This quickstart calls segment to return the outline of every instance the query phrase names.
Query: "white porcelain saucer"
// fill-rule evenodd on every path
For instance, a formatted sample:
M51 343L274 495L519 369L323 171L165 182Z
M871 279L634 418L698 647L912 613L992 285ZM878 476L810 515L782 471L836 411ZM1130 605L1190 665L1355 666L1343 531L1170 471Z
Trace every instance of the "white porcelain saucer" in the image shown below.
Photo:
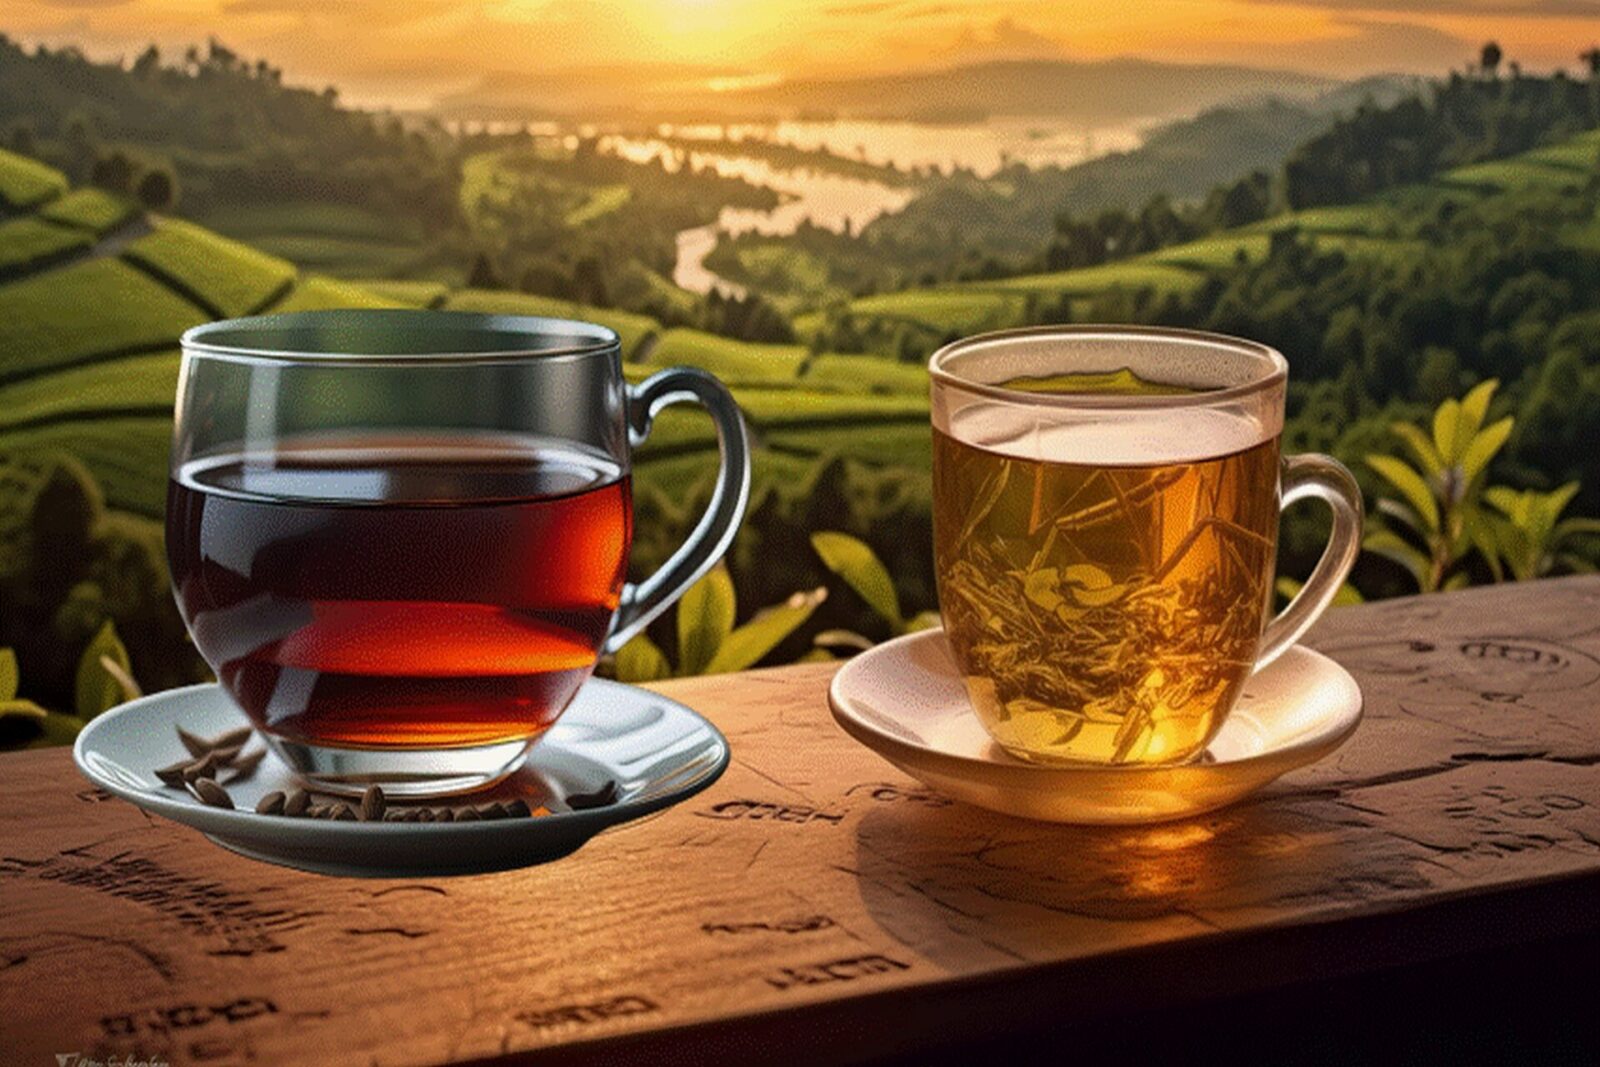
M152 771L186 757L174 727L208 738L249 723L219 686L203 685L163 692L122 705L93 720L77 737L74 754L78 767L93 783L151 812L197 828L223 847L253 858L325 874L382 877L409 877L483 872L535 864L567 855L604 829L667 807L707 787L718 778L729 762L729 744L716 728L689 708L643 689L597 679L588 682L555 726L534 747L525 766L480 799L525 798L531 807L547 806L551 815L451 823L354 822L255 814L256 803L268 792L295 788L290 770L269 752L252 776L235 784L222 780L238 809L207 807L184 792L163 786ZM601 791L609 781L617 784L617 800L604 806L572 811L564 798Z
M829 692L834 719L850 734L907 773L949 796L1007 814L1056 822L1096 824L1144 823L1180 818L1224 806L1269 783L1287 771L1321 759L1349 738L1362 716L1363 697L1354 679L1333 660L1296 645L1247 681L1243 695L1202 757L1181 765L1138 767L1049 766L1025 762L1005 753L991 739L975 715L941 629L903 636L858 655L837 671Z

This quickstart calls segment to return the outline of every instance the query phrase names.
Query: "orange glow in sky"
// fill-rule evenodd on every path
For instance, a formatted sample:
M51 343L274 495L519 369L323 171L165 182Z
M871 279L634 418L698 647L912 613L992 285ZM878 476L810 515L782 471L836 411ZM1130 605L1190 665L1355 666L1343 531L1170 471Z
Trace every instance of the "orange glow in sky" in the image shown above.
M1577 54L1600 39L1600 0L1144 0L1116 5L1095 0L7 0L0 12L0 31L22 40L80 44L95 56L131 54L149 41L180 48L214 34L247 56L266 56L296 82L336 83L357 99L421 102L433 93L467 86L484 74L604 66L624 78L628 67L644 64L705 66L707 76L771 78L889 71L998 58L1102 58L1129 54L1178 62L1220 61L1342 75L1399 71L1438 72L1464 63L1491 36L1530 71L1577 65Z

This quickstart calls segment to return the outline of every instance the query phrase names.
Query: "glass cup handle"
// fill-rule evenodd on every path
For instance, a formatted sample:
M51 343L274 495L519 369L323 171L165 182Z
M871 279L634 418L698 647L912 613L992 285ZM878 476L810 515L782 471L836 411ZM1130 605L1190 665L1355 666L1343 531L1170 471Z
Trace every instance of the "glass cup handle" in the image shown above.
M1318 454L1305 454L1286 457L1282 464L1281 507L1285 508L1302 499L1315 497L1326 502L1332 510L1333 522L1329 541L1308 580L1286 608L1265 626L1255 670L1261 670L1294 644L1312 625L1333 601L1359 554L1363 517L1362 494L1351 472L1334 458Z
M729 548L745 511L750 493L751 475L749 438L742 414L728 389L711 374L695 368L670 368L628 388L627 418L630 448L637 448L648 436L655 417L668 406L691 401L702 405L711 417L717 433L720 458L719 475L708 506L685 541L656 572L637 584L628 583L622 589L617 617L603 650L614 653L670 606L691 585L711 569Z

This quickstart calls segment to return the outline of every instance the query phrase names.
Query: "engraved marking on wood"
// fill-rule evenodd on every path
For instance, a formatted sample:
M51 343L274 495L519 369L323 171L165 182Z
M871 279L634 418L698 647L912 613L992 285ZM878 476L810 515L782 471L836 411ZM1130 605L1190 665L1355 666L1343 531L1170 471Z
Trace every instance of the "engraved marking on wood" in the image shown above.
M773 988L782 991L798 986L807 986L837 982L846 982L910 969L911 964L880 954L872 954L795 967L785 967L775 974L765 977L765 982Z
M838 927L838 922L826 915L818 914L801 918L773 921L709 922L702 925L701 930L708 935L737 935L766 932L794 935Z
M1492 702L1513 704L1528 693L1566 691L1587 687L1600 681L1600 658L1568 645L1538 638L1485 635L1451 639L1417 638L1325 644L1327 651L1358 665L1362 673L1405 679L1413 686L1437 691L1442 699L1450 690L1476 692Z
M807 824L819 822L838 824L844 819L844 813L823 811L810 806L781 804L743 799L722 802L694 813L698 817L722 820L762 820L795 824Z
M188 1030L219 1023L235 1024L278 1012L278 1006L269 998L247 997L212 1006L184 1004L169 1007L144 1009L132 1013L102 1017L99 1024L108 1038L120 1039L153 1034L165 1035L176 1030Z
M283 951L286 947L275 935L299 929L318 912L259 906L249 892L230 889L218 882L201 880L171 869L155 861L125 852L102 858L71 850L42 861L0 867L0 874L26 874L43 881L54 881L141 904L156 910L196 932L223 939L222 947L210 949L210 955L250 956L257 953Z
M936 808L951 807L955 801L931 791L903 787L888 783L861 783L846 789L846 795L854 795L864 793L876 801L885 803L902 802L909 802Z
M583 1004L567 1005L535 1012L518 1013L515 1018L526 1025L536 1029L542 1029L569 1024L582 1026L596 1024L611 1019L657 1012L660 1006L654 1001L641 995L626 995L605 1000Z

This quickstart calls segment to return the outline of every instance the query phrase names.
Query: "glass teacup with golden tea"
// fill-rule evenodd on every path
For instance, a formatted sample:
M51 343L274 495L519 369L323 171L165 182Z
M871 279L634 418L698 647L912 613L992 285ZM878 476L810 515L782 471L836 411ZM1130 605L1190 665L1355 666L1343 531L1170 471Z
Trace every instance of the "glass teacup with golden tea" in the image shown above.
M948 640L979 719L1001 747L1018 757L1039 762L1135 765L1184 761L1202 753L1234 705L1247 678L1294 643L1330 603L1358 554L1362 499L1350 472L1326 455L1280 456L1287 374L1285 358L1267 346L1218 335L1168 329L1084 326L1019 330L974 337L944 347L931 358L935 553L941 611ZM1313 574L1283 613L1270 617L1280 508L1313 495L1333 508L1332 536Z

